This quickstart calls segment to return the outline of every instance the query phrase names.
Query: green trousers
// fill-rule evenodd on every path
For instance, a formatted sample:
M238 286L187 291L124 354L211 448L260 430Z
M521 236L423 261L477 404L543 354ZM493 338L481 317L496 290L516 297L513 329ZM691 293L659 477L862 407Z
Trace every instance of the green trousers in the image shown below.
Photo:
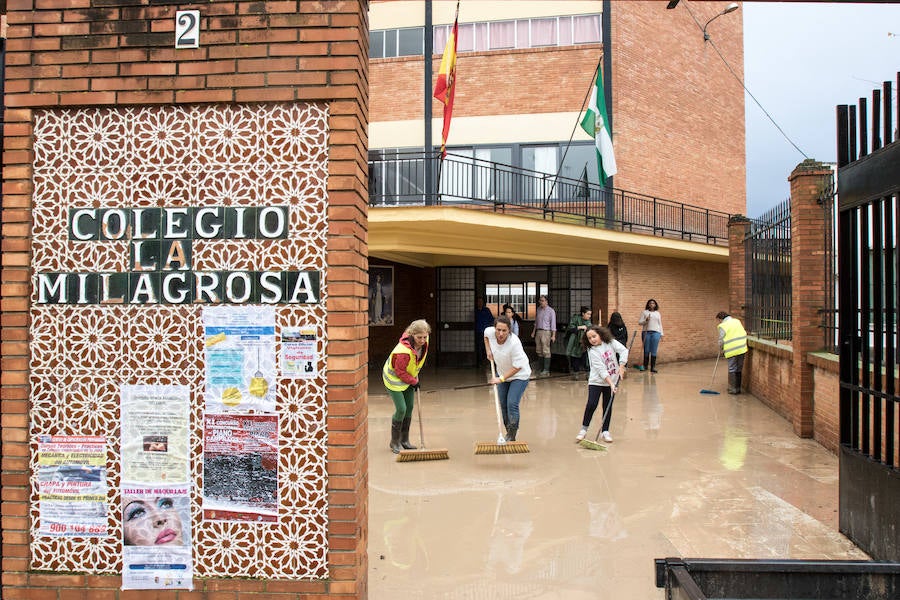
M411 386L402 391L396 391L388 390L395 407L395 411L393 417L393 421L402 421L406 418L412 416L412 412L414 405L415 389Z

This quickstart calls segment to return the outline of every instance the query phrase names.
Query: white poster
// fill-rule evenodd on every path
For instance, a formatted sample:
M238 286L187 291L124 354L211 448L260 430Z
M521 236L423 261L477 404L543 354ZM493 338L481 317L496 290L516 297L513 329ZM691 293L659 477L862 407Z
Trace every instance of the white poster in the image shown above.
M274 413L276 394L275 307L239 306L214 306L203 308L203 320L205 340L206 383L205 388L205 407L208 412L215 413L240 412Z
M129 483L150 483L183 484L189 482L189 447L190 391L188 386L176 385L122 385L121 390L121 423L122 481Z
M50 536L102 537L108 535L106 461L106 438L101 436L40 436L38 446L38 482L40 519L39 534Z
M281 375L286 378L314 379L318 374L317 366L318 360L316 349L316 333L314 328L292 328L283 328L281 335Z
M121 490L122 500L122 526L123 558L122 589L192 589L192 559L189 485L179 486L123 486Z

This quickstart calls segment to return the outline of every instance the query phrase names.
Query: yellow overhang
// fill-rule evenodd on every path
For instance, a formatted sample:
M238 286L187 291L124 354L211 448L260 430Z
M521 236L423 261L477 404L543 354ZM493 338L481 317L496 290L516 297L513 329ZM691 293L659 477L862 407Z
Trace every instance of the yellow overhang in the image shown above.
M722 263L728 262L728 248L704 243L548 220L498 213L485 209L438 206L414 206L410 207L369 207L368 245L370 257L422 267L457 266L573 264L592 265L606 265L609 251Z

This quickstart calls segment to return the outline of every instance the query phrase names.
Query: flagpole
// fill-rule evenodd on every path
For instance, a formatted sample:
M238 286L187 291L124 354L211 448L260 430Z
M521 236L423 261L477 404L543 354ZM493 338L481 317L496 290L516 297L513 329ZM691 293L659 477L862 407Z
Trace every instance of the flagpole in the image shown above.
M433 101L432 96L433 58L432 0L425 0L424 52L424 89L425 93L424 112L424 141L425 171L424 176L425 206L434 204L435 195L431 156L433 148L432 135L432 123Z
M581 114L584 110L587 102L590 97L597 75L597 73L601 65L599 60L593 74L591 80L591 86L589 86L587 93L584 98L580 109L576 117L576 121L565 149L557 171L545 202L549 202L553 192L563 164L574 137L574 134L579 126L581 118Z

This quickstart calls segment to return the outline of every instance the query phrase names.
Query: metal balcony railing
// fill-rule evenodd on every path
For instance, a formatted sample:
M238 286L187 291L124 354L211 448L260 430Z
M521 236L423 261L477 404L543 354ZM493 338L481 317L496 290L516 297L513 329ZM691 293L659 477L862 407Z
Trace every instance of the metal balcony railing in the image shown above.
M604 188L585 180L571 179L474 158L449 154L442 163L437 155L403 152L369 161L369 205L375 207L437 205L473 208L575 224L720 245L728 244L728 213L708 209L614 188ZM425 174L429 168L437 191L430 194L425 190Z

